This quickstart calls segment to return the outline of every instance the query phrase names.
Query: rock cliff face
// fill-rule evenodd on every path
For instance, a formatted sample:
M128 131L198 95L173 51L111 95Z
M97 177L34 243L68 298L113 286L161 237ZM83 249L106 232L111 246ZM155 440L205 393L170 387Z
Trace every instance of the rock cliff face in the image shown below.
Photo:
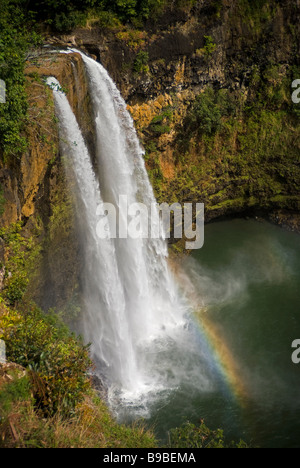
M193 201L206 203L206 220L243 213L267 213L274 221L299 231L299 193L300 175L299 162L300 146L297 115L291 105L290 92L292 79L300 78L300 7L297 1L233 0L200 0L192 11L171 9L157 21L149 21L142 30L127 26L106 26L96 23L89 27L77 29L67 36L46 38L46 44L54 49L68 46L80 48L100 60L117 83L127 103L146 151L145 160L158 200L162 202ZM26 69L29 109L29 119L26 131L29 143L28 150L19 160L0 164L0 181L6 202L0 225L4 226L22 219L29 234L37 225L42 226L40 237L44 247L39 284L35 287L35 296L44 308L61 304L76 307L80 254L74 229L74 217L58 142L58 134L51 91L45 87L41 78L54 75L67 90L71 105L83 129L87 143L93 151L93 120L84 68L79 54L58 54L43 48L30 58ZM205 126L201 107L206 109L212 120ZM210 87L219 101L206 93ZM221 101L223 114L216 110Z
M300 8L298 2L255 1L252 6L247 0L221 1L201 0L192 12L172 9L156 22L149 22L142 31L124 27L105 27L97 24L88 28L77 29L70 36L48 37L48 44L63 47L67 45L85 50L102 62L117 83L128 104L146 151L146 162L159 200L171 201L170 194L181 201L193 198L206 202L209 209L208 219L247 208L251 207L271 209L281 208L298 209L294 189L299 181L298 167L288 159L285 164L292 166L293 183L289 184L288 174L274 174L270 176L276 183L280 177L282 184L262 198L244 178L250 175L244 171L243 180L239 180L238 155L247 156L236 133L243 134L248 123L242 111L237 117L245 126L229 130L231 143L222 134L218 142L213 140L208 148L204 141L192 134L190 144L183 149L178 144L186 116L195 99L210 85L216 91L224 88L241 101L243 106L255 106L262 86L270 86L270 93L278 91L275 86L292 77L291 70L299 66ZM55 75L68 90L68 97L83 128L88 143L92 144L91 134L93 127L83 66L79 54L62 55L42 53L36 57L32 57L27 68L30 115L27 131L29 142L28 152L23 155L20 162L3 166L0 170L0 179L7 202L1 224L32 216L51 185L51 163L57 163L57 133L51 98L38 78L51 75ZM282 138L291 137L293 146L299 150L299 140L295 134L297 125L292 121L293 129L280 128ZM230 145L232 158L221 159L221 148ZM281 102L272 110L280 112L291 96L283 96ZM269 174L258 174L261 184L267 186ZM191 166L204 169L194 176L190 173ZM282 149L274 148L274 159ZM235 188L246 185L244 192ZM277 196L278 201L268 203ZM222 209L214 208L223 203ZM219 158L215 157L219 149ZM233 203L236 196L238 203Z
M6 226L19 221L24 221L24 235L29 236L33 234L42 247L42 253L36 267L39 272L30 288L32 297L45 309L57 306L68 308L73 307L79 285L79 248L75 228L75 222L70 191L71 177L66 171L59 145L58 127L51 90L44 85L43 77L55 76L67 93L72 107L82 128L86 140L92 149L93 120L84 68L80 54L59 54L40 51L36 57L31 58L26 67L27 86L29 109L29 117L26 132L28 140L28 151L21 156L20 160L1 164L0 170L0 181L6 202L4 213L1 219L1 225Z
M26 130L28 141L28 151L22 155L20 160L2 164L0 168L0 182L3 188L6 201L4 213L1 219L1 224L6 225L22 219L28 219L34 215L49 216L49 212L44 212L51 197L51 191L56 185L56 173L61 170L60 165L57 124L55 117L54 107L51 92L44 84L43 78L49 76L55 76L67 91L70 102L75 113L82 126L87 141L91 142L92 123L87 86L83 64L79 54L72 54L68 55L40 53L37 57L32 58L28 63L26 70L29 111L28 123Z
M120 88L135 122L146 151L146 163L159 201L203 201L206 205L206 220L243 212L272 212L275 220L285 218L285 210L296 213L299 208L299 139L297 135L298 119L292 116L291 101L291 83L300 73L299 63L300 2L255 0L224 0L220 2L201 0L192 11L172 9L157 21L150 21L142 31L131 28L105 27L96 24L88 28L75 30L70 36L49 39L49 43L76 46L94 55L108 70ZM187 122L195 117L193 103L208 87L216 92L228 90L228 107L233 102L236 109L234 116L223 115L223 131L198 133L190 129Z

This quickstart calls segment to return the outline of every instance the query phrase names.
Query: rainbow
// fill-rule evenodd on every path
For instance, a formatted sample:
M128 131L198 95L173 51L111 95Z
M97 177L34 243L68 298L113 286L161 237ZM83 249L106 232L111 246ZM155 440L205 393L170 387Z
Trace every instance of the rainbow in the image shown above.
M182 268L175 260L169 258L169 265L187 299L192 308L195 325L199 328L201 335L205 337L207 345L221 375L233 395L238 401L241 407L245 405L246 399L249 395L246 384L243 379L243 375L242 368L237 358L233 355L221 329L209 319L207 309L201 305L201 299Z
M219 370L231 391L234 395L241 405L243 405L248 395L246 385L242 377L243 374L241 366L236 358L232 353L219 327L208 318L206 309L199 309L193 314L198 327L202 330L204 334L211 352L217 364Z

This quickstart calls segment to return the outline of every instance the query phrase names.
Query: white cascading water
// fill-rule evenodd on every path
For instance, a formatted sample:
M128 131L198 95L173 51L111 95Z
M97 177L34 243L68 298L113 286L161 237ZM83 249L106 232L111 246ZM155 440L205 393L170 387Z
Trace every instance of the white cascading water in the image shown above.
M125 103L115 85L104 68L98 63L80 52L84 62L88 77L95 120L95 140L98 174L94 170L91 159L80 129L66 96L60 90L59 83L53 78L48 78L48 84L52 84L59 123L61 144L72 165L76 180L81 226L84 237L84 248L85 264L83 268L85 307L83 325L84 340L92 344L91 350L100 374L105 377L112 403L117 401L136 406L146 406L152 395L176 388L185 381L192 382L199 389L208 390L211 384L208 372L203 371L207 364L206 351L199 346L199 336L194 332L190 321L188 304L180 295L167 263L167 246L164 239L100 239L97 235L97 208L103 201L111 203L118 209L120 195L126 195L129 203L140 202L150 208L155 200L143 160L143 152Z

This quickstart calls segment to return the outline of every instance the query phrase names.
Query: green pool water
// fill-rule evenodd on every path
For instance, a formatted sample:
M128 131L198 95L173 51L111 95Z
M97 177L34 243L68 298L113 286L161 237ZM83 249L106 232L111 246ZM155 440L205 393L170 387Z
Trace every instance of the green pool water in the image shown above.
M244 389L243 395L239 394L227 378L227 370L222 367L222 355L215 354L213 358L215 364L213 385L210 390L203 391L185 380L183 384L166 398L153 404L150 422L156 429L157 435L164 441L169 428L178 426L187 420L196 424L202 418L211 429L222 428L228 440L241 438L254 446L265 447L300 447L300 365L294 365L291 359L293 341L300 338L300 236L265 222L238 219L210 224L205 228L205 246L183 262L183 268L202 302L207 318L217 327L219 335L226 343L232 357L239 367L239 377ZM195 326L199 333L199 340L213 352L219 350L212 346L199 321ZM176 370L176 358L173 365Z

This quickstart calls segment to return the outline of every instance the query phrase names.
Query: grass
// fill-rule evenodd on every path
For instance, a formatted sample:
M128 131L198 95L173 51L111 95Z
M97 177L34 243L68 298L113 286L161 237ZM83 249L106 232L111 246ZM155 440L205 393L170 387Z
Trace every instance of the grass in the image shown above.
M116 422L110 413L105 403L97 397L92 390L77 408L72 417L67 419L58 413L54 417L45 419L36 410L29 396L25 401L14 397L12 406L1 407L0 438L0 447L11 448L152 448L158 445L152 432L145 429L141 423L130 426L121 425ZM9 384L0 393L0 401L3 394L12 396Z

